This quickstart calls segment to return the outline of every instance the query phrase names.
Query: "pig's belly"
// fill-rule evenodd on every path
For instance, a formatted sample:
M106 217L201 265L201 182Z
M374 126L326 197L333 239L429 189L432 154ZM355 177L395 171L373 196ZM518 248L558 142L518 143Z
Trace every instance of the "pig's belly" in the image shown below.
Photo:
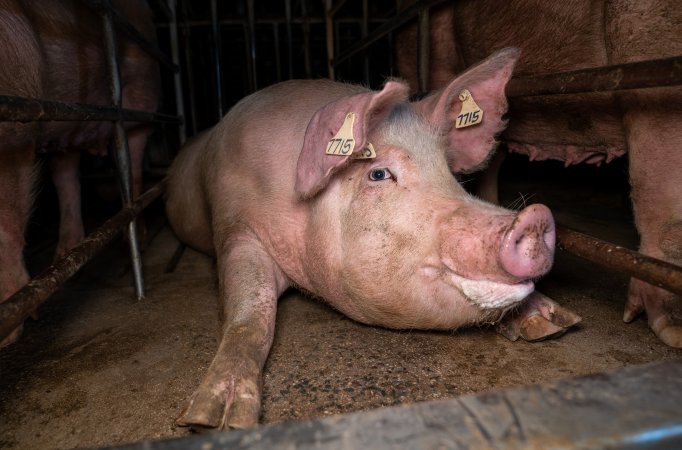
M615 100L611 94L561 95L510 99L509 125L503 136L508 145L510 151L527 155L532 160L543 160L550 159L563 161L567 164L608 162L615 158L621 156L626 152L627 146L622 118Z

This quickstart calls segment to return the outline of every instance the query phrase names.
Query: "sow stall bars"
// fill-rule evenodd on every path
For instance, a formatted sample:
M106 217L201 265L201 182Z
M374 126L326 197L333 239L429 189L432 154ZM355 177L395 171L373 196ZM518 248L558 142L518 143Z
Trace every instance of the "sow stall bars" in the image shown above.
M243 0L245 17L219 20L218 9L229 6L214 0L207 0L210 20L191 20L184 10L185 21L178 23L175 8L187 8L188 1L168 0L167 5L157 0L156 5L168 17L168 23L157 26L169 29L172 62L143 39L113 11L107 0L84 0L102 15L112 87L112 107L70 104L12 97L0 97L0 120L9 121L56 120L106 120L116 123L116 152L125 206L123 210L0 306L0 338L8 334L91 258L124 227L128 225L137 296L142 296L144 291L135 228L133 224L134 217L164 190L162 185L155 186L133 203L130 198L130 169L123 121L148 122L179 125L181 143L185 138L183 98L188 100L187 110L189 135L218 121L227 108L230 94L238 98L281 79L320 76L320 65L313 50L317 42L310 27L323 27L326 53L323 76L372 83L371 65L381 64L366 55L371 46L386 45L388 65L392 65L392 32L412 20L418 23L418 69L420 84L423 88L428 72L428 33L421 31L428 27L429 9L445 0L424 0L391 16L371 17L369 1L325 0L323 15L308 14L305 9L315 2L283 0L284 13L282 18L257 18L255 0ZM682 84L682 57L512 80L506 90L510 96L589 92ZM121 109L113 29L131 35L151 54L174 72L177 115L156 114ZM682 295L682 268L559 227L558 235L561 247L578 255L678 293ZM211 70L204 73L204 80L210 74L214 91L213 104L199 110L189 41L190 31L201 27L210 28ZM223 33L226 27L237 28L246 47L241 56L245 68L243 89L224 89L230 71L225 70ZM226 435L232 438L189 438L177 446L162 443L152 444L154 448L197 448L209 442L254 442L255 435L248 431ZM305 423L296 427L282 426L267 429L262 436L297 442L295 436L311 445L310 432L316 427ZM665 375L680 368L664 364L650 369L615 375L635 384L642 376L661 376L659 387L675 379ZM273 73L265 73L258 65L263 48L256 43L265 26L271 30L272 57L276 62ZM325 425L328 433L338 436L349 432L361 444L364 426L351 427L352 419ZM184 98L178 67L184 43L184 80L188 93ZM357 16L338 18L338 14L352 7L363 9ZM390 412L377 411L375 419L384 423ZM595 379L583 384L591 392L604 388L591 386ZM399 431L409 423L409 417L395 425ZM201 121L206 109L211 116L208 125ZM358 56L362 58L361 64L353 66L348 62ZM417 406L404 410L408 416L423 407ZM346 32L349 26L359 30L359 35ZM668 393L680 392L671 385ZM633 406L641 399L633 397ZM185 40L179 39L178 27ZM528 412L539 417L537 410ZM674 395L667 400L678 401ZM363 420L368 416L353 416Z
M97 230L87 237L71 251L61 257L0 306L0 339L4 338L26 319L30 314L119 233L127 225L136 296L144 298L144 286L140 253L135 218L148 204L162 193L163 188L160 183L133 201L131 194L131 167L127 136L123 125L124 121L146 122L158 124L180 124L180 142L184 141L184 131L182 115L182 97L179 83L179 66L173 61L177 59L177 37L171 36L171 43L175 50L174 59L170 59L154 45L150 43L118 13L108 0L82 0L101 16L104 40L103 45L109 77L111 100L111 107L58 102L0 95L0 120L24 122L37 121L112 121L114 125L113 146L124 208ZM176 99L179 115L173 115L121 109L121 88L115 32L124 32L150 55L176 73ZM170 19L171 25L175 23L175 0L169 0L167 5L157 0L157 7ZM177 29L172 25L171 32Z

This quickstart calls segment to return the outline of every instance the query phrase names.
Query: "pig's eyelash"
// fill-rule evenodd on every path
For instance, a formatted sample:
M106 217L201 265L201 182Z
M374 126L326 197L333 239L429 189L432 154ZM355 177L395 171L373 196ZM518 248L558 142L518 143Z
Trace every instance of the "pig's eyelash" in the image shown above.
M393 178L392 173L386 168L375 168L370 171L368 176L371 181L382 181L387 180Z

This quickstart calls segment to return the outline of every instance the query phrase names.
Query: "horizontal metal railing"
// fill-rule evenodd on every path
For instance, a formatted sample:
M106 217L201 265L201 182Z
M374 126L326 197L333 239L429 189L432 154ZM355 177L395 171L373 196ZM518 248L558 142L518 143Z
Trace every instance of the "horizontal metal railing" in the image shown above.
M127 121L156 123L179 124L183 122L181 117L172 115L119 108L110 106L90 105L11 96L0 96L0 121L16 121L21 122L44 121Z

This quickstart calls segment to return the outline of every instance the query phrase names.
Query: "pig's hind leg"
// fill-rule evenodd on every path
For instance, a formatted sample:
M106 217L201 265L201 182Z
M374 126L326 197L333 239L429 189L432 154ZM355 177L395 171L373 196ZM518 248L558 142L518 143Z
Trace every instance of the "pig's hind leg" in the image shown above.
M193 395L177 421L178 425L191 427L195 430L215 428L243 428L256 425L259 419L261 400L261 372L270 350L274 334L277 299L288 286L288 281L277 265L266 252L256 238L247 233L232 236L229 240L216 246L219 280L219 288L224 317L223 331L218 351L201 385Z
M54 153L51 157L50 162L51 177L57 193L60 213L59 236L55 257L59 257L70 250L84 239L84 229L81 211L81 194L79 173L80 153L76 151Z
M651 92L634 92L623 96L624 102L631 107L626 114L625 119L628 134L631 193L636 226L641 238L639 252L678 265L682 265L682 143L682 111L678 108L682 101L682 91L678 88L660 88ZM641 312L646 312L650 328L666 345L682 348L682 297L636 279L632 279L623 318L624 322L630 322ZM671 109L668 99L676 99L677 109Z
M527 341L538 341L561 336L570 328L582 320L580 316L561 306L544 295L536 291L526 298L520 306L506 315L496 326L496 331L515 342L519 337Z

